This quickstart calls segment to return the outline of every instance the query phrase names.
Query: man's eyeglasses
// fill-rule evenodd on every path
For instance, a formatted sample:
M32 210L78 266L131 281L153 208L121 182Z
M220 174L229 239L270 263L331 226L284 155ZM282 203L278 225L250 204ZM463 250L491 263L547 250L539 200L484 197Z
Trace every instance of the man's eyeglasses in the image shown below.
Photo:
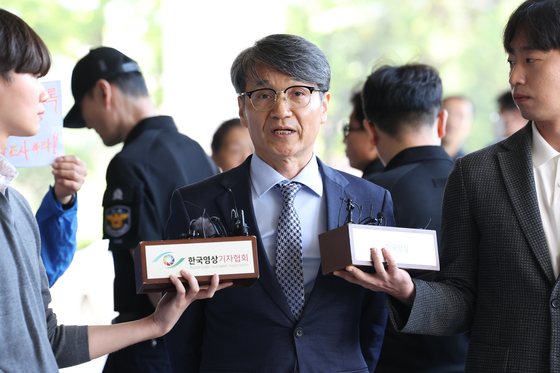
M358 128L350 127L350 125L351 124L347 123L342 127L344 139L345 138L349 136L350 132L359 131L365 131L365 128Z
M314 87L304 86L292 86L282 91L275 91L272 89L266 88L254 90L253 91L240 93L239 96L248 96L253 107L258 111L268 111L274 108L277 100L278 93L284 92L286 102L291 109L297 109L306 107L310 103L312 95L314 91L323 92L323 91Z

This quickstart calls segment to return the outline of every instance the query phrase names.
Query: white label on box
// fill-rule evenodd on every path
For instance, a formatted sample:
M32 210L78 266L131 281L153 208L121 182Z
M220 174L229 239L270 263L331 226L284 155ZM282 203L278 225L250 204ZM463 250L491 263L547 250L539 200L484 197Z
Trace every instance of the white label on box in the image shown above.
M374 247L379 249L386 248L394 257L399 267L406 268L439 270L439 260L437 248L437 241L436 232L432 230L427 230L387 227L356 225L352 224L349 226L350 242L354 250L354 259L358 261L364 261L371 262L371 253L370 249Z
M161 245L146 245L145 250L147 273L147 279L169 278L170 275L181 276L180 271L184 269L196 276L204 276L232 274L254 273L252 241L243 240L239 241L213 242Z

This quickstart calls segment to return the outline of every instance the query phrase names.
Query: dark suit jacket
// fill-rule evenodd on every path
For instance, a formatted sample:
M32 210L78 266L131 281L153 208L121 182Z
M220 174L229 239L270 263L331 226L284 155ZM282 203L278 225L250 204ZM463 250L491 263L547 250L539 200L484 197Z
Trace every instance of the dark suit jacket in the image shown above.
M180 189L174 193L171 204L172 210L166 229L167 239L177 239L188 229L188 221L201 215L200 209L184 202L189 201L205 208L209 216L218 216L228 227L233 201L229 188L234 193L238 209L244 209L250 235L257 235L260 277L251 288L221 290L211 299L191 304L172 331L164 337L174 372L274 372L293 373L297 362L300 372L373 372L382 342L386 320L384 294L371 292L334 276L323 276L320 270L300 320L295 320L268 260L260 238L252 206L249 168L250 158L239 167L203 181ZM342 198L349 198L365 206L374 205L374 211L384 211L390 225L394 225L391 197L387 191L364 180L331 169L318 161L323 179L328 215L316 218L327 219L328 230L336 228Z
M400 328L410 316L402 331L426 334L447 335L472 330L465 371L470 372L560 372L560 287L554 276L539 211L532 166L531 147L532 133L529 125L501 142L458 159L448 180L443 201L442 247L441 270L434 284L415 279L416 297L409 315L389 298L391 320Z
M363 173L362 178L367 180L372 182L372 178L382 173L385 167L382 162L379 158L378 158L370 162L363 171Z
M394 206L394 214L397 227L414 228L428 228L436 231L439 242L441 222L441 209L444 190L447 179L453 167L453 161L441 146L420 146L403 150L392 158L383 172L370 180L391 192ZM456 336L428 336L399 333L388 323L380 357L375 373L404 372L446 373L463 372L468 345L468 334ZM411 277L432 280L435 276L435 272L410 270Z
M395 155L387 165L383 172L369 179L374 183L388 190L391 194L393 200L395 221L397 227L416 228L425 228L435 230L439 241L441 234L441 207L445 185L448 177L453 167L453 161L441 146L420 146L406 149Z

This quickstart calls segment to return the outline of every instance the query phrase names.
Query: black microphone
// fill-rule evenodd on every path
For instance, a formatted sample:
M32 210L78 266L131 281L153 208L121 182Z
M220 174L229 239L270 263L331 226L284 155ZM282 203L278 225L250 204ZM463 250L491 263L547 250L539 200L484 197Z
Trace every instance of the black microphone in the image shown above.
M231 189L228 189L232 196L234 204L234 209L231 210L232 220L232 235L237 236L249 236L249 226L245 223L244 212L242 209L240 214L237 207L235 197Z
M249 234L249 228L247 224L245 223L244 212L245 211L241 210L241 218L240 222L238 219L239 224L236 225L233 233L237 236L248 236Z
M200 238L204 238L223 237L227 236L226 230L219 218L215 216L210 216L206 213L206 209L199 206L193 203L188 201L183 201L202 210L202 214L200 218L196 219L192 219L189 223L188 232L186 233L182 233L181 236L188 239Z
M205 238L212 237L216 235L216 230L214 225L211 219L206 218L200 217L192 221L191 222L189 231L194 233L194 237L198 238L199 237Z
M379 226L383 225L384 227L386 224L386 219L383 211L379 211L377 215L377 225Z

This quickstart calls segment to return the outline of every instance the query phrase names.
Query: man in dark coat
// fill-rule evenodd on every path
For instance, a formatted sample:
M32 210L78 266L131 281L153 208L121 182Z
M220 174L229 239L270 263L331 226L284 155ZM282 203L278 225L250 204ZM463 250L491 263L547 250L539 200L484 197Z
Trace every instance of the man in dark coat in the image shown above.
M338 273L350 281L359 283L372 290L387 291L390 319L396 329L406 332L436 335L449 335L472 330L465 368L465 372L560 372L560 285L558 278L560 271L560 206L558 173L560 157L560 81L560 2L551 0L537 1L532 0L523 2L510 18L504 32L504 46L508 54L512 95L524 118L530 121L524 128L505 140L457 160L449 177L444 196L442 216L442 245L441 269L434 283L411 278L405 271L398 269L389 252L383 251L389 262L387 270L383 268L381 249L373 251L376 275L368 275L354 268Z
M385 170L370 180L390 191L393 199L396 226L408 228L428 228L436 231L439 240L441 223L441 206L447 178L453 167L453 161L440 144L445 131L447 112L442 109L442 82L436 70L427 65L412 64L397 67L383 66L372 73L367 79L363 88L364 108L367 119L364 123L386 166ZM412 372L441 373L463 372L468 343L468 335L437 337L399 333L388 323L378 366L375 372ZM411 270L410 276L431 281L435 276L434 272Z

